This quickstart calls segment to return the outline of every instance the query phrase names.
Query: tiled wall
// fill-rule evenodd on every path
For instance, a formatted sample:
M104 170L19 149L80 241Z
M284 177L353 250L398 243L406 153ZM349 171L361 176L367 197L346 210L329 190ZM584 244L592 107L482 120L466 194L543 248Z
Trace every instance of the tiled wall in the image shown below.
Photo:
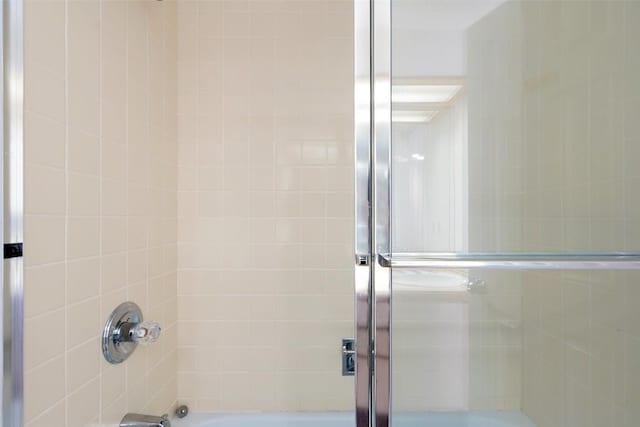
M524 237L529 247L537 248L544 244L565 250L636 250L640 247L637 186L639 174L637 168L639 137L637 118L640 113L640 88L637 77L640 72L640 52L636 42L639 36L640 3L632 0L529 5L521 11L529 60L539 66L527 68L524 78L523 107L531 122L524 136L530 154L525 164L529 172L525 177L534 190L527 206L535 204L540 208L530 211ZM541 426L636 426L640 413L637 402L640 385L640 334L637 329L639 294L637 273L601 272L575 273L531 274L525 277L524 313L523 405L525 410ZM554 41L541 35L550 33L559 34ZM533 140L541 140L539 148L533 148ZM533 89L540 84L544 87L536 93Z
M522 119L519 108L522 61L519 49L521 22L513 16L512 10L519 7L517 2L508 2L486 15L467 30L467 66L466 87L468 99L468 175L469 251L474 252L517 252L523 250L522 233L523 213L521 207L525 192L522 188L522 165L520 157L522 142L519 138ZM471 372L470 383L471 394L474 398L470 407L487 409L520 410L522 402L522 296L523 292L522 275L518 272L478 270L468 272L472 280L482 280L486 285L471 292L469 300Z
M478 104L479 164L492 175L479 169L474 183L487 186L476 202L486 213L482 232L489 250L570 251L637 250L640 245L637 233L638 216L637 173L638 143L637 118L640 113L640 87L637 82L640 66L637 44L640 3L632 1L545 2L508 2L474 26L474 40L481 44L470 61L486 101ZM620 272L553 272L524 273L513 283L522 287L522 409L539 427L635 426L638 419L637 395L640 388L640 336L637 330L638 274Z
M178 120L179 136L178 245L179 399L198 411L302 410L349 410L353 403L353 379L340 376L340 338L353 335L352 208L353 193L352 116L353 103L352 64L352 4L348 1L236 1L179 1Z
M25 0L25 420L27 426L84 426L92 423L117 424L126 411L161 413L168 411L176 399L176 181L176 57L176 3L172 1ZM164 332L158 343L138 350L126 364L111 366L102 358L99 339L106 316L120 303L129 299L141 305L146 318L160 321Z

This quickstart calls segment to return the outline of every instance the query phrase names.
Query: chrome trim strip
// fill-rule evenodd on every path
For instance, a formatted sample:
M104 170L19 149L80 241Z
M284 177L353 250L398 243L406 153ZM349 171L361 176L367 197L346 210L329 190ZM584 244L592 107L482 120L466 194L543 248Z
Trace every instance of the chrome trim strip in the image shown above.
M4 17L5 11L4 3L0 9L0 22L2 22L2 43L0 43L0 75L2 83L0 90L2 102L2 114L0 114L0 122L2 129L0 136L1 141L0 162L0 176L2 180L2 196L0 199L0 220L3 224L0 228L0 241L4 243L5 212L4 214L5 200L4 202L5 194L4 160L5 144L6 140L5 135L6 131L4 114L6 109L5 88L5 72L4 68L5 64L5 49L4 44L6 39L4 30L5 26L5 21ZM3 352L0 353L0 363L3 367L2 374L2 387L0 392L2 397L2 401L0 409L0 415L2 418L2 424L8 424L5 415L7 412L7 407L10 402L9 395L5 389L8 383L4 378L8 378L5 372L4 355L4 343L3 345ZM3 332L3 340L5 340L4 326L5 324L4 315L6 311L5 283L8 283L5 277L5 262L4 258L0 268L0 277L2 277L2 304L0 307L0 327Z
M377 264L383 267L402 268L464 268L487 269L524 269L547 270L551 269L570 270L593 270L610 269L627 270L640 269L640 253L611 252L613 253L577 253L571 254L549 253L409 253L379 254Z
M5 0L2 5L3 41L3 146L4 150L3 197L4 243L21 243L23 239L23 0ZM21 427L23 423L23 257L4 259L3 286L3 369L2 410L3 426L12 427Z
M371 252L370 236L371 180L371 116L372 112L371 97L371 85L370 0L354 0L354 120L355 142L355 251L356 255L370 256Z
M23 258L12 258L4 261L4 268L3 281L4 285L3 296L3 371L2 410L3 426L12 427L21 427L23 423L23 319Z
M370 0L354 0L354 126L355 138L355 240L354 244L355 254L355 336L356 343L355 390L355 405L356 409L355 420L356 427L370 427L372 386L371 345L372 338L371 327L372 321L371 296L371 243L370 238L371 172L371 45Z
M356 427L370 427L371 413L371 397L372 393L371 376L371 324L370 293L369 289L370 283L370 266L355 266L355 339L356 362L355 367L355 423Z
M390 197L391 175L391 0L372 0L373 68L373 157L373 218L372 243L374 250L374 256L391 252L391 202ZM372 271L375 300L374 306L375 314L374 361L375 382L374 395L375 427L388 427L390 423L391 395L391 270L377 263Z

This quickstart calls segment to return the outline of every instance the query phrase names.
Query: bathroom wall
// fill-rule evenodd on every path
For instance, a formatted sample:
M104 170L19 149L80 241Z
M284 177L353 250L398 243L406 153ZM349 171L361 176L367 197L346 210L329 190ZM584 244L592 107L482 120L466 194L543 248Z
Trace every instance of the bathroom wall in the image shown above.
M487 206L483 231L486 241L492 242L491 250L572 251L637 250L640 245L637 231L638 217L637 174L638 141L637 118L640 111L640 87L636 79L640 71L637 22L640 17L640 3L632 1L551 2L510 2L474 26L472 40L483 43L469 62L470 70L476 66L477 83L488 91L469 114L479 114L478 123L488 122L481 147L486 153L479 164L496 172L491 175L477 175L476 185L486 185L487 193L477 200ZM637 326L638 273L606 271L592 272L552 272L525 272L512 283L522 283L522 410L539 426L630 426L638 424L637 394L640 386L640 343ZM490 199L491 188L510 188Z
M27 426L83 426L95 423L115 426L127 411L165 413L176 400L176 213L176 3L172 1L88 1L25 0L25 421ZM102 357L99 341L106 316L120 303L129 299L141 305L146 318L159 321L164 326L159 343L141 348L123 365L109 365Z
M353 203L353 139L352 3L348 1L183 1L179 1L178 114L179 143L178 170L178 246L179 400L199 411L310 411L351 409L353 404L353 379L340 374L340 339L353 335L352 207Z

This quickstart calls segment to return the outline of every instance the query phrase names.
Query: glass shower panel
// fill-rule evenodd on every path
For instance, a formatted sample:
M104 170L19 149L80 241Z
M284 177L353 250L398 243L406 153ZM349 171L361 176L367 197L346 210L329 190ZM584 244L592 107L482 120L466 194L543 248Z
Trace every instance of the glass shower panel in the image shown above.
M420 269L394 271L392 368L393 378L392 424L396 427L531 427L636 426L638 417L640 376L640 335L637 330L640 273L620 271L525 271Z
M640 250L640 195L634 190L640 183L640 173L637 164L640 152L637 118L640 112L640 46L640 1L630 1L397 0L392 2L393 252L599 252Z
M640 253L640 168L640 129L636 123L640 113L640 1L395 0L391 2L392 30L391 259L452 253L465 257L480 253L508 260L527 254L543 254L548 260L556 256ZM437 268L391 268L392 418L393 426L512 426L591 427L637 425L640 403L640 336L637 332L640 272L628 270L560 270L465 268L444 262Z
M522 409L520 397L523 345L522 339L523 329L521 313L523 272L497 272L437 269L439 270L403 270L394 272L393 357L393 426L401 426L466 426L510 426L527 427L535 425Z

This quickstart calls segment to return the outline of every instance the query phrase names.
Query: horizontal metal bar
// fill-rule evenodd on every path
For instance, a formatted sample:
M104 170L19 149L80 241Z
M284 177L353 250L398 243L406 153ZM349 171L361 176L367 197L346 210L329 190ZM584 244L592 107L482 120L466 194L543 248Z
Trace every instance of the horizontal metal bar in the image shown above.
M640 253L612 252L610 253L511 253L407 253L381 254L378 258L378 262L382 267L401 268L457 268L535 270L602 270L606 269L629 270L640 269Z

